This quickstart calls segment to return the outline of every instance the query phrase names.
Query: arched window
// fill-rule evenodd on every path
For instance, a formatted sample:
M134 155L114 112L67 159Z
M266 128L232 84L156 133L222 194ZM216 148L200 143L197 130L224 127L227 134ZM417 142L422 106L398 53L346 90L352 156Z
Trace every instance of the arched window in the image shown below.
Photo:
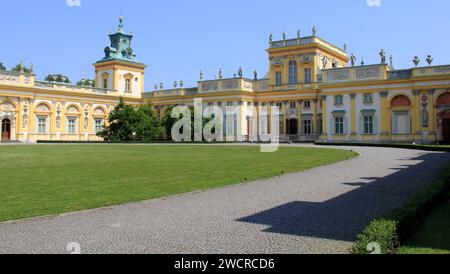
M295 61L290 61L289 64L289 83L290 85L294 85L298 83L298 75L297 62Z

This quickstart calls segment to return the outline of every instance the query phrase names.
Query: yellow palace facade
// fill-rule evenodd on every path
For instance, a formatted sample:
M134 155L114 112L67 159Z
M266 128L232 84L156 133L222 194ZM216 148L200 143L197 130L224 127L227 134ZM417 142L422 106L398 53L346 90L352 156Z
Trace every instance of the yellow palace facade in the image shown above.
M414 142L419 143L450 142L450 66L433 66L431 56L426 57L427 66L420 66L421 58L414 58L415 68L395 70L391 59L388 65L385 50L380 51L380 62L374 65L357 64L354 55L349 56L345 48L340 48L320 38L315 27L310 36L302 37L299 33L294 39L287 39L285 33L282 40L274 41L271 36L268 50L269 66L267 75L259 79L256 71L251 79L243 77L242 68L231 78L224 78L221 70L213 80L204 79L202 72L197 87L187 88L182 83L174 83L173 89L164 89L162 85L155 85L155 91L144 91L146 65L140 62L131 48L132 35L124 33L121 20L118 31L109 35L111 43L104 51L104 58L94 64L96 87L81 86L50 82L38 81L33 73L0 71L0 118L2 125L2 142L35 142L40 140L55 141L100 141L96 134L106 121L109 113L121 97L129 104L138 105L151 101L161 116L171 107L179 105L193 105L195 99L202 99L205 106L212 105L221 107L234 106L240 109L234 123L224 125L225 133L231 127L240 126L233 132L240 137L248 138L252 134L249 116L252 108L260 106L278 106L280 110L280 139L303 142L319 140L331 142Z

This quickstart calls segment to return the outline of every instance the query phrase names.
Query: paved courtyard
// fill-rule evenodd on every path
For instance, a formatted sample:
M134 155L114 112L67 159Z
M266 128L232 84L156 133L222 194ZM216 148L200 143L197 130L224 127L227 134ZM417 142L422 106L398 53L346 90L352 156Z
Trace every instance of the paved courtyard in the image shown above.
M0 253L66 253L67 243L80 242L82 253L295 253L348 253L356 236L370 220L400 206L435 177L444 166L450 163L450 154L388 148L347 147L361 153L360 158L302 172L245 184L119 206L46 218L40 218L0 224Z

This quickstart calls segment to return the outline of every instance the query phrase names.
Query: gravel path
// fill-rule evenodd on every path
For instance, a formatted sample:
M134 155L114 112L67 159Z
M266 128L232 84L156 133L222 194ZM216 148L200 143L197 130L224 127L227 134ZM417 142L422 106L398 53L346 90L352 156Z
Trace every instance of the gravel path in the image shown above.
M450 154L388 148L346 147L362 153L360 158L302 172L245 184L119 206L46 218L41 218L0 224L0 253L66 253L67 243L80 242L82 253L270 253L348 253L357 233L373 218L400 206L435 177L444 166L450 163Z

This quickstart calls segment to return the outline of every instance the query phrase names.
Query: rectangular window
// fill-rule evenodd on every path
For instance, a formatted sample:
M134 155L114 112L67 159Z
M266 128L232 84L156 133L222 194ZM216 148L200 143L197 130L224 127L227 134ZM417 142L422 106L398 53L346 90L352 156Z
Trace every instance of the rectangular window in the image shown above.
M335 134L344 134L344 117L342 116L337 116L339 117L335 117Z
M306 68L305 70L304 68L305 78L305 83L311 83L312 81L312 77L311 70L310 68Z
M75 131L77 131L76 124L76 119L74 118L68 118L68 125L67 123L68 129L68 134L74 134L78 133Z
M38 117L38 133L41 134L46 134L47 132L47 118L45 117Z
M108 79L106 78L104 79L103 80L103 87L104 89L108 89Z
M310 109L311 107L311 101L304 101L304 108L306 109Z
M97 119L95 121L95 133L98 133L102 131L103 129L103 120Z
M343 104L343 97L342 95L338 95L336 96L335 97L335 106L342 106Z
M374 116L365 116L363 117L364 121L364 134L373 134L374 132Z
M296 109L296 102L290 102L290 109Z
M276 73L275 77L276 75L275 84L277 86L281 86L282 84L282 73L280 72L276 72Z
M373 95L371 94L364 94L364 96L363 103L367 105L368 104L373 104Z
M127 92L131 92L131 81L130 79L126 79L125 82L125 91Z
M305 120L303 121L304 125L304 133L305 135L309 135L312 134L312 121L310 120Z

